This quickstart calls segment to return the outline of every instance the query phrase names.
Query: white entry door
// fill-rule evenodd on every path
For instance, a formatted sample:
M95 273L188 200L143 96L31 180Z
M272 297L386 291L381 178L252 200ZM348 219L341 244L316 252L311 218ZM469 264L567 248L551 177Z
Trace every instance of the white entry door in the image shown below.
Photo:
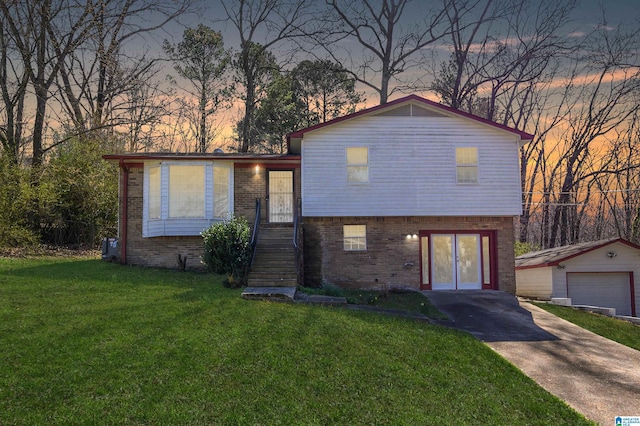
M480 234L431 234L431 250L432 290L478 289L482 288L481 260L480 243Z
M293 205L294 200L293 181L293 171L269 171L268 177L269 181L268 185L269 209L269 222L276 223L289 223L293 222Z

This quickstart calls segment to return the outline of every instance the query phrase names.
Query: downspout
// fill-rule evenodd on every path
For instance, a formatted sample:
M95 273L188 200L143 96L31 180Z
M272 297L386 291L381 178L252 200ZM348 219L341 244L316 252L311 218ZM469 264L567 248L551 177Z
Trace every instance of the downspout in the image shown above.
M122 207L121 236L121 263L126 265L127 230L128 222L128 190L129 172L129 168L125 164L123 159L120 159L119 165L123 172L122 195L123 203Z

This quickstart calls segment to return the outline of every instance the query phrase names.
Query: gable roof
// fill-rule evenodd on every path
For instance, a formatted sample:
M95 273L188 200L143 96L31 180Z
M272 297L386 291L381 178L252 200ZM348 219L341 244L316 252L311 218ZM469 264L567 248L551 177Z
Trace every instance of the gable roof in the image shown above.
M523 269L553 266L557 266L562 262L606 246L616 243L622 243L633 248L640 249L640 247L622 238L613 238L570 245L532 252L516 257L515 261L516 269Z
M459 116L505 131L512 133L517 136L523 141L531 141L534 136L530 134L483 118L427 99L416 95L410 95L384 104L372 107L322 123L296 131L287 135L287 141L290 147L292 139L299 140L303 138L306 133L327 127L342 122L367 115L373 115L399 106L406 103L414 103L425 107L428 109L439 111L448 116Z

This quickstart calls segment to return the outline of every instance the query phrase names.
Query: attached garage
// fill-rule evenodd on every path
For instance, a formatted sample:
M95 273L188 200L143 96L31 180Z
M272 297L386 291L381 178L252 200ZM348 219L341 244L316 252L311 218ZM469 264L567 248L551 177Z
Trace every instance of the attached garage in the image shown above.
M516 258L516 295L543 300L549 300L555 298L569 298L572 305L588 305L616 309L616 315L637 316L637 308L640 304L640 290L635 283L635 277L640 276L640 247L623 239L609 239L561 247L528 253Z

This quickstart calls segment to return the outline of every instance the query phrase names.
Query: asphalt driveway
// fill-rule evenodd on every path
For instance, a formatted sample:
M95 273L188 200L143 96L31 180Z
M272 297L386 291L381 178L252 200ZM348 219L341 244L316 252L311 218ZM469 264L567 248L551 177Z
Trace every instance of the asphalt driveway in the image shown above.
M484 342L547 390L561 399L591 420L604 425L614 425L616 416L640 416L640 352L597 335L559 318L529 303L519 301L510 294L497 291L432 291L424 293L434 305L449 317L450 321L441 321L442 325L468 332Z

